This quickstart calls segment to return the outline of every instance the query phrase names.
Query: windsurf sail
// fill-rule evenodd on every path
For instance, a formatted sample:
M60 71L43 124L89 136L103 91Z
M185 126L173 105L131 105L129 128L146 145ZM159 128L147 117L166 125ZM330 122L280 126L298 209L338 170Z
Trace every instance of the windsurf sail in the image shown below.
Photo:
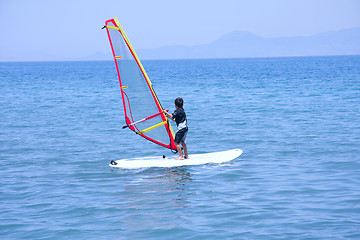
M123 128L128 128L144 138L169 149L176 150L174 142L174 133L168 119L163 112L163 108L153 88L150 80L124 31L116 18L105 21L105 25L113 55L118 76L126 124Z

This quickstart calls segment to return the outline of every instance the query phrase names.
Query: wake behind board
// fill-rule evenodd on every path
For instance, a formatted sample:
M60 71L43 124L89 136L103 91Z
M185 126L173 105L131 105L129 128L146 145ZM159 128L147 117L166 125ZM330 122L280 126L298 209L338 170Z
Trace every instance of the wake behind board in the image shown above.
M240 156L244 152L240 149L234 149L230 150L210 153L198 154L190 154L189 159L181 160L175 160L176 156L172 158L168 158L164 156L151 157L124 159L113 161L108 166L116 168L133 169L139 168L162 167L174 167L190 165L200 165L210 163L221 163L228 162Z

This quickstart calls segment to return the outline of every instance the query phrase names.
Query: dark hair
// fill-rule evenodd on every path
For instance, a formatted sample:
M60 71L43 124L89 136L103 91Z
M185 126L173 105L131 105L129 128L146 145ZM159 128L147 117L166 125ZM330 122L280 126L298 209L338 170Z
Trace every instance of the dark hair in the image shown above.
M175 100L175 104L178 108L182 108L183 106L183 99L181 98L176 98Z

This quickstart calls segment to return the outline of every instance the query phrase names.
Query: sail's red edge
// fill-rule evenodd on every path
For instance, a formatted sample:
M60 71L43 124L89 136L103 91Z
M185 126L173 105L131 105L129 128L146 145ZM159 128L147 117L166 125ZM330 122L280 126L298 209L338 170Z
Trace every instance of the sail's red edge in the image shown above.
M120 86L121 94L123 101L123 107L125 116L127 117L126 108L124 99L124 94L122 86L120 74L117 62L115 56L115 52L111 39L110 35L109 30L110 29L106 28L110 44L114 59L116 68L119 81ZM106 21L105 23L106 27L110 21L111 22L116 26L115 21L111 19Z
M149 140L159 144L165 147L169 148L173 150L177 150L175 145L173 135L172 135L168 125L169 125L169 123L167 119L165 118L164 114L162 114L160 115L163 121L167 121L167 124L163 125L165 126L169 137L172 144L166 145L165 145L145 136L146 135L142 136ZM138 60L130 47L126 41L124 42L127 44L128 48L133 56L144 78L146 79L145 74L139 64ZM159 111L162 111L162 107L160 106L159 101L157 97L154 93L156 92L152 89L152 91L151 92ZM151 88L151 87L147 81L146 82L149 88ZM120 33L122 34L121 30Z
M124 99L124 94L122 86L120 74L118 65L115 57L115 53L108 28L106 28L109 40L113 55L117 72L118 77L120 86L121 94L123 101L123 107L126 120L128 119L128 115L126 111L126 107ZM150 138L143 134L138 134L148 140L153 142L164 147L174 150L177 150L174 144L169 144L167 145L163 143L157 141L151 138ZM134 58L145 79L146 79L145 75L143 71L138 62L138 61L130 47L126 41L124 41L127 45L127 46ZM174 139L168 126L169 122L167 121L167 124L165 124L171 143L174 143ZM105 22L106 27L110 21L111 22L116 26L118 26L117 25L113 19L110 19ZM162 111L162 109L158 102L159 101L155 101L156 105L157 106L159 111ZM164 121L168 120L165 117L163 113L162 115L160 115L163 121ZM155 100L157 100L157 98L154 94L153 88L151 92L154 99ZM119 30L119 31L123 38L124 39L123 33ZM146 82L149 88L151 88L151 87L146 80ZM130 128L132 131L136 132L134 128Z
M163 110L155 93L155 92L149 84L147 80L146 82L149 88L150 89L152 90L151 93L155 101L157 107L160 113ZM142 68L141 68L137 58L136 57L132 49L129 45L127 41L124 41L126 44L131 53L139 68L144 78L146 79L146 76ZM172 134L171 133L169 126L168 127L169 123L167 119L166 119L164 114L161 115L162 121L167 121L167 124L163 125L165 126L169 136L171 143L174 143L174 138ZM170 144L173 146L171 146L173 150L177 150L175 146L175 144ZM114 25L118 27L115 21L111 20ZM125 39L123 34L124 33L119 30L124 40Z
M157 141L151 138L150 138L143 134L138 134L141 136L155 143L167 148L171 149L176 150L176 149L175 145L174 147L170 146L170 144L167 145Z

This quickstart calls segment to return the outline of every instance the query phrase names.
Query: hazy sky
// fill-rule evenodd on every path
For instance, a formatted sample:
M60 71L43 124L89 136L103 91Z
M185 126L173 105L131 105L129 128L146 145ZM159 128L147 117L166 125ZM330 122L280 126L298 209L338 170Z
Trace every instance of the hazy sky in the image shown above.
M360 0L229 0L183 0L179 1L165 0L110 0L106 1L58 0L0 0L0 26L1 32L0 61L55 60L59 58L81 58L96 52L109 52L109 45L105 30L100 30L106 20L116 16L125 30L135 49L153 48L168 45L192 45L208 43L223 35L236 30L249 31L263 37L280 37L305 36L328 31L354 27L360 27Z

